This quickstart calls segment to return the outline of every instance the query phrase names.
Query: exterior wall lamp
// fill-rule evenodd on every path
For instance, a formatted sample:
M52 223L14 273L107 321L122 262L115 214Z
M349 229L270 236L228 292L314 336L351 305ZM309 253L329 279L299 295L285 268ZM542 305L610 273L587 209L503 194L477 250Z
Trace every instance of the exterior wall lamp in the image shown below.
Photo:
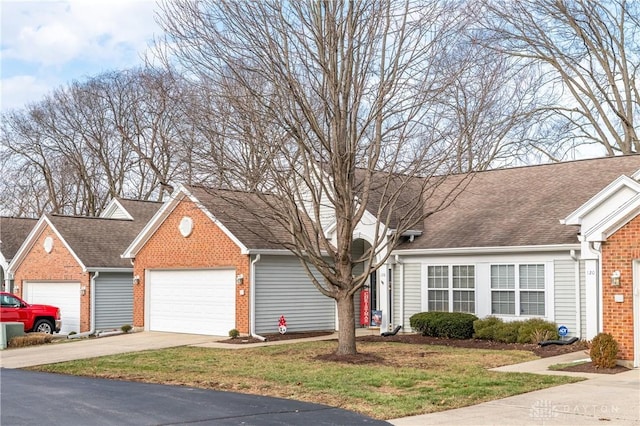
M619 287L621 284L621 275L620 271L616 270L618 271L614 271L611 277L611 285L615 287Z

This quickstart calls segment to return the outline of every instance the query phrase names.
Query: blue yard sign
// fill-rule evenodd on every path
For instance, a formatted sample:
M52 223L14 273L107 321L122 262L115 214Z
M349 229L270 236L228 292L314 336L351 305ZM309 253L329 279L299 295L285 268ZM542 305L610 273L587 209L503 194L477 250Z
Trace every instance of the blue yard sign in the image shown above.
M568 333L568 328L565 326L561 326L558 328L558 332L559 336L563 337L567 335Z

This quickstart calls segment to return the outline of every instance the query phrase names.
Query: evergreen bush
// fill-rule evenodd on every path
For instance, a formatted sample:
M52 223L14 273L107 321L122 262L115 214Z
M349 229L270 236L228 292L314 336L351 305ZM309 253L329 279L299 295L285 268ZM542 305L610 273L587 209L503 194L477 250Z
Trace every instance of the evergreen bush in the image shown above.
M410 324L413 329L421 333L425 336L464 339L468 339L472 337L474 332L473 323L478 319L475 315L467 313L455 312L421 312L410 317Z
M600 333L592 340L590 352L590 357L594 365L599 368L611 368L615 367L618 350L618 344L611 334L605 333Z

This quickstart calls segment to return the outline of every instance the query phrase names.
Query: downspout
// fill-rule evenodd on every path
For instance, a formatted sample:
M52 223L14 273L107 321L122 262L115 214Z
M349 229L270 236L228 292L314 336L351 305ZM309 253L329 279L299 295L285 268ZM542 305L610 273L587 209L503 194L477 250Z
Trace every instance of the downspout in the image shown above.
M86 337L95 334L95 291L96 285L95 280L99 277L100 273L99 271L95 271L92 276L90 282L90 318L90 331L76 334L68 336L69 339Z
M403 326L404 318L404 309L405 305L404 294L404 267L403 263L398 255L396 253L395 257L395 261L399 268L398 274L399 276L399 295L400 303L399 324L397 325Z
M266 338L257 334L255 330L255 264L260 261L262 255L257 254L254 260L251 261L250 274L250 305L249 309L250 335L262 341L266 341Z
M576 336L580 339L583 337L581 332L582 328L581 319L581 291L580 268L580 262L575 250L570 250L570 256L574 263L574 279L575 285L576 317Z

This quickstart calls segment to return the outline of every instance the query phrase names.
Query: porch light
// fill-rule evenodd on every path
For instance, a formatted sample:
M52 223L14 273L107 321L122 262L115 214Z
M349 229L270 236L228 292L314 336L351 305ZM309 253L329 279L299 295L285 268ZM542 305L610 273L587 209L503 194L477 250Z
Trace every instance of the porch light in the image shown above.
M621 285L620 278L621 280L621 275L620 271L614 271L611 277L611 285L617 287Z

